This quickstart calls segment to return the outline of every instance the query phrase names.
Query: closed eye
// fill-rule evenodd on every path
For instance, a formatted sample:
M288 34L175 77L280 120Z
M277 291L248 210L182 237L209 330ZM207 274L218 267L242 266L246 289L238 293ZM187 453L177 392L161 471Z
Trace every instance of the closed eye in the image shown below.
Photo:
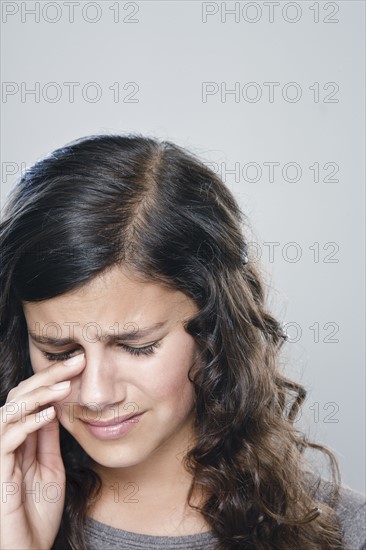
M133 356L148 355L154 354L156 349L160 344L160 340L154 343L143 347L137 348L125 345L126 344L117 344L117 346L123 349ZM55 354L50 352L42 351L43 355L50 361L63 361L69 358L78 349L74 349L69 351L58 354Z

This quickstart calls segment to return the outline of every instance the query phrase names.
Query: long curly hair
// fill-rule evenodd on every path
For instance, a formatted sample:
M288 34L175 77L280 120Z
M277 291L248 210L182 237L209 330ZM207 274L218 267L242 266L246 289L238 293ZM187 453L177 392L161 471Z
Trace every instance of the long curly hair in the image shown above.
M193 507L201 512L217 539L217 550L245 549L318 550L342 549L344 544L339 519L334 509L340 492L340 470L331 448L313 443L296 427L295 422L307 393L303 386L289 379L281 372L279 352L286 339L281 323L267 310L265 284L257 263L251 257L245 233L251 227L234 196L220 178L192 152L171 142L137 134L122 135L92 135L73 141L39 160L20 177L9 194L0 227L1 261L1 289L0 312L1 334L1 406L11 388L33 374L29 355L27 330L21 302L46 300L80 287L110 267L126 264L147 280L158 282L185 293L198 305L199 312L184 328L197 342L202 361L192 366L189 375L195 391L195 446L184 456L184 466L192 475L189 504L195 489L204 489L206 497L202 505ZM60 425L61 450L67 477L65 506L53 550L88 550L84 525L89 505L101 490L101 478L91 469L88 455L70 434ZM316 449L328 458L332 479L329 503L321 502L316 493L322 477L316 477L316 484L309 484L311 466L304 454L305 449Z

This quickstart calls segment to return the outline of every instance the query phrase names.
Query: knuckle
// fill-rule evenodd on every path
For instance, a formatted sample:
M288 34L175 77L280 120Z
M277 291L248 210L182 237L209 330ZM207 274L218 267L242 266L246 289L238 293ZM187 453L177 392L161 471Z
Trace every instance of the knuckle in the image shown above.
M17 390L18 386L17 386L13 388L12 388L7 395L6 402L7 403L15 397L17 393Z

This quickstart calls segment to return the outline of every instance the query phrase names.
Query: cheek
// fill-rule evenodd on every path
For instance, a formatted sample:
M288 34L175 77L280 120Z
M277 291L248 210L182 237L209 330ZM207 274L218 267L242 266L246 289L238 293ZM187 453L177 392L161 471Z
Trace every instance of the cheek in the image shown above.
M187 376L187 369L180 370L176 365L170 365L172 371L166 372L156 380L155 387L155 393L160 397L175 395L180 392L185 391L191 386L191 384Z
M185 399L193 394L193 385L188 378L188 372L194 357L191 346L187 346L181 353L177 354L176 351L171 353L168 352L159 358L157 369L153 369L153 374L150 378L146 390L152 397L158 400L173 398L177 400Z

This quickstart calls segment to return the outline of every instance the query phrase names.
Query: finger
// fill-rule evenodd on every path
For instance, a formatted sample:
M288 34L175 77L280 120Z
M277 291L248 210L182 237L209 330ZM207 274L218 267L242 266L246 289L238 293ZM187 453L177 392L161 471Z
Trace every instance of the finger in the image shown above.
M48 386L62 381L75 376L80 373L85 366L85 354L81 353L64 362L57 362L39 371L30 377L22 381L14 388L8 394L6 402L11 403L22 395L42 386ZM74 363L70 362L74 359Z
M1 433L4 434L9 425L10 425L20 421L23 422L23 417L33 412L36 412L39 408L65 398L71 390L71 380L59 382L55 385L44 387L40 387L22 395L12 401L5 403L1 411Z
M20 459L20 466L22 471L26 471L33 465L36 454L37 448L37 432L33 432L28 435L23 443L18 447L17 452L21 451L22 455Z
M42 426L38 432L37 459L39 463L52 469L56 469L60 467L60 458L61 458L59 421L56 417L48 423Z
M35 432L48 423L53 420L56 415L55 408L52 406L39 412L24 417L24 422L19 422L12 425L2 437L1 448L1 452L3 460L3 465L7 462L7 458L14 453L19 446L24 442L29 434Z

